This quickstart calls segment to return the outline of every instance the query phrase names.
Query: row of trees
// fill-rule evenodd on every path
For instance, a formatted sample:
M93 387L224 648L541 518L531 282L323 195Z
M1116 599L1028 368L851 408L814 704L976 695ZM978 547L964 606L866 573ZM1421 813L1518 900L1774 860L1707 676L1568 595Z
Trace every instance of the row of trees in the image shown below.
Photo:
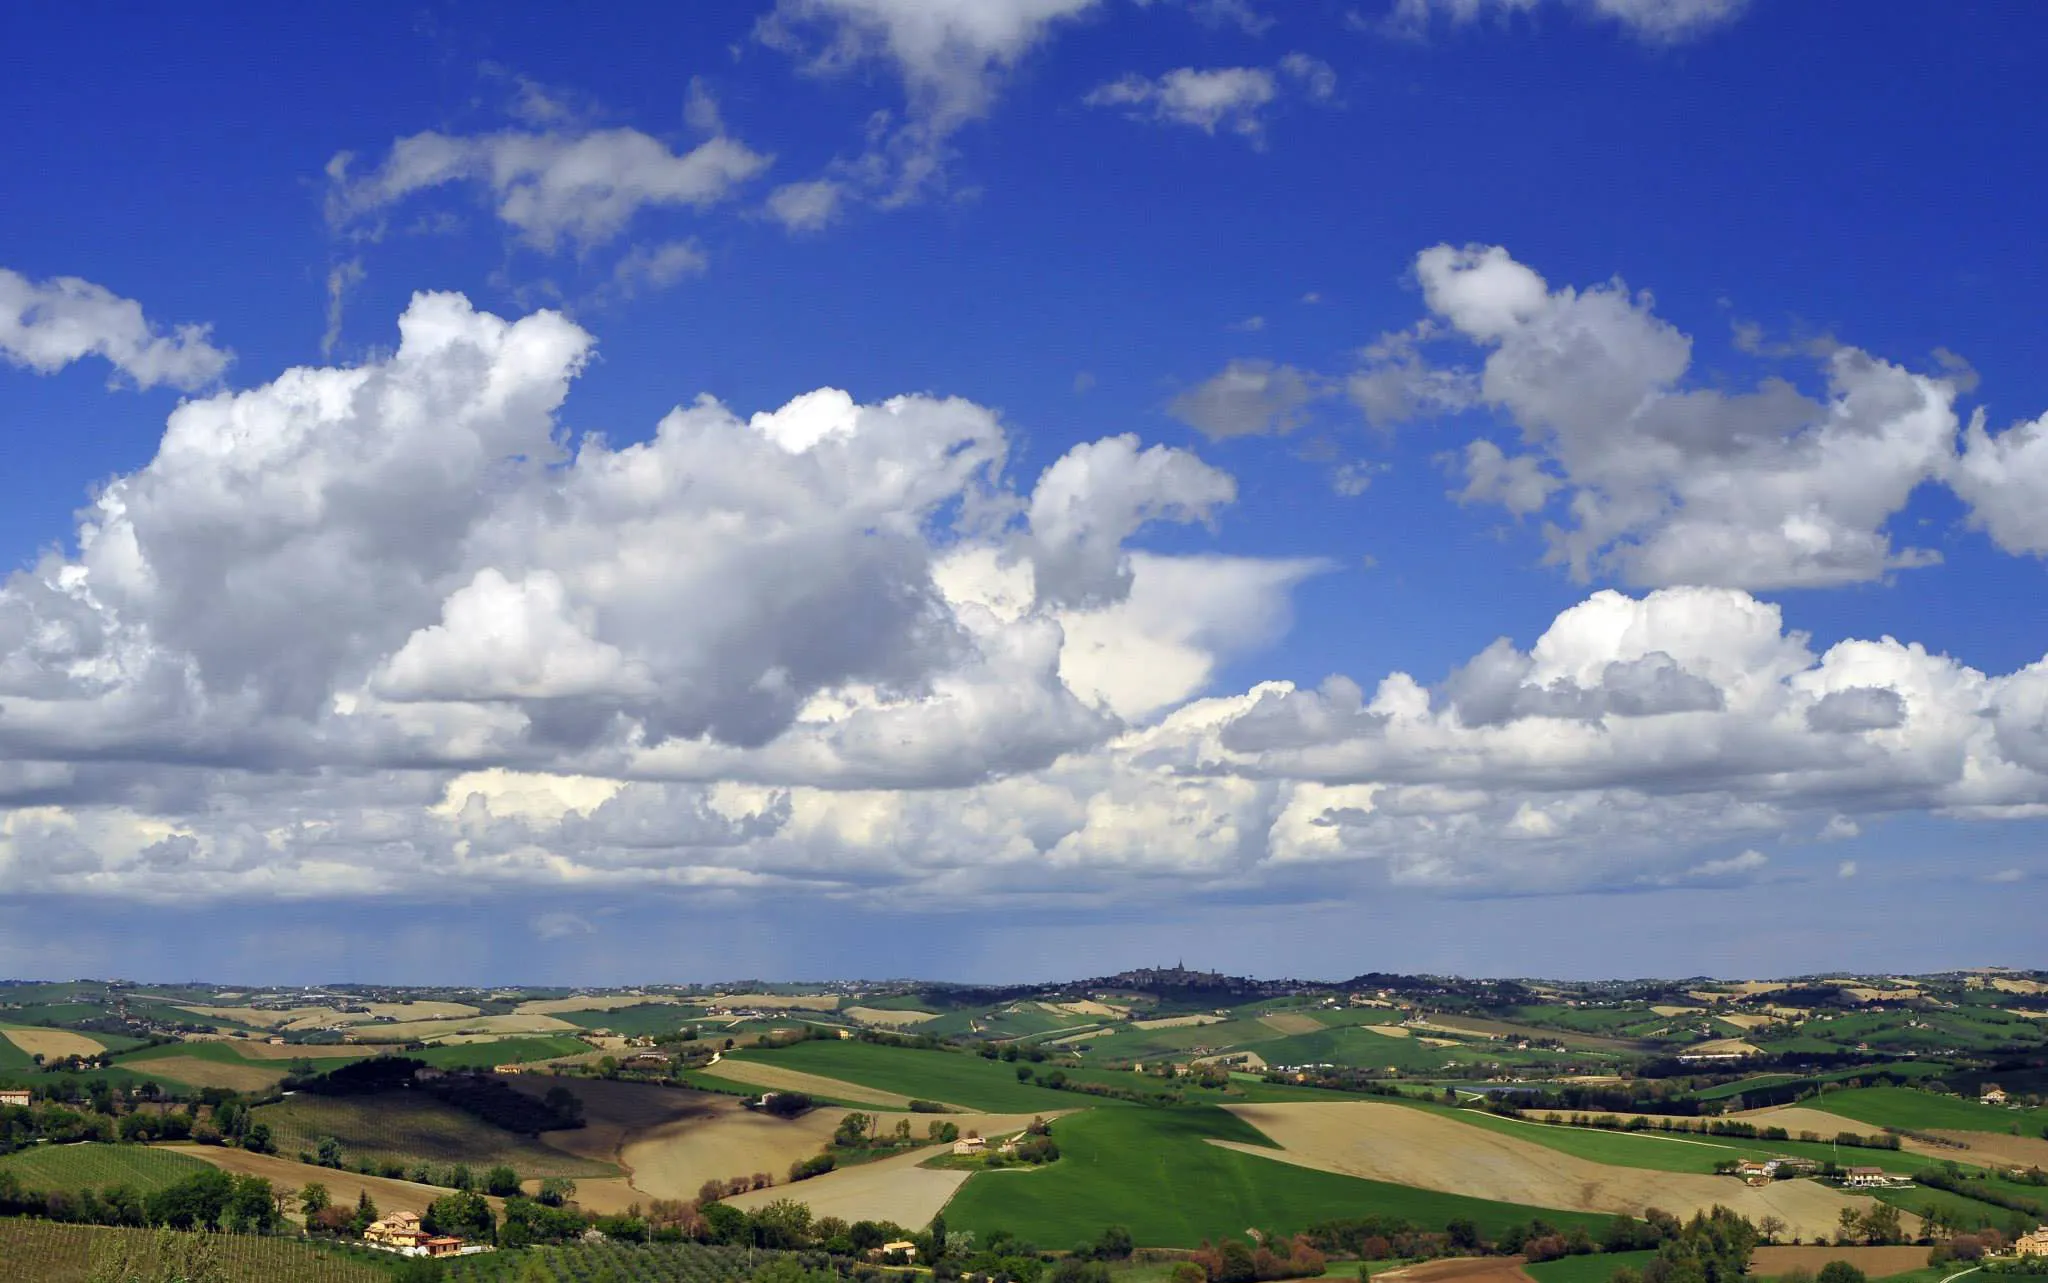
M60 1222L135 1227L159 1226L182 1230L198 1228L256 1234L274 1233L284 1224L282 1201L269 1182L257 1176L238 1177L210 1168L146 1195L125 1184L71 1191L39 1191L27 1188L9 1171L0 1170L0 1215L37 1216Z

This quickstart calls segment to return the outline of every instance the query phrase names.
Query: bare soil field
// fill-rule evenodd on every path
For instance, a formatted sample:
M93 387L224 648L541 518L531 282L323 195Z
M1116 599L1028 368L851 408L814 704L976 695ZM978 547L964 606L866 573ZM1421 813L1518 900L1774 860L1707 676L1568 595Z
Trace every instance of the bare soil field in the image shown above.
M1312 1016L1297 1012L1277 1012L1259 1016L1259 1023L1283 1035L1297 1035L1323 1032L1325 1026Z
M1833 1232L1843 1207L1867 1208L1873 1200L1847 1196L1811 1181L1784 1181L1762 1188L1749 1188L1729 1178L1616 1167L1594 1162L1418 1110L1369 1102L1231 1106L1227 1108L1284 1147L1282 1154L1238 1143L1211 1142L1321 1170L1525 1205L1595 1212L1640 1214L1650 1205L1685 1216L1721 1203L1755 1220L1769 1213L1783 1218L1790 1232L1806 1238Z
M1773 1015L1754 1013L1737 1013L1731 1012L1719 1014L1714 1018L1746 1030L1774 1024L1779 1018Z
M1759 1054L1759 1049L1754 1045L1741 1039L1727 1038L1706 1041L1690 1045L1682 1049L1684 1053L1698 1055L1750 1055Z
M449 1193L447 1189L400 1180L367 1176L301 1163L277 1156L253 1154L239 1149L210 1146L180 1145L165 1147L238 1175L255 1175L267 1179L279 1190L295 1193L310 1181L324 1184L336 1204L353 1205L365 1190L383 1213L402 1210L424 1213L434 1200ZM501 1211L501 1199L489 1200Z
M834 1011L838 1009L840 999L835 995L787 995L744 993L719 995L713 1000L716 1004L734 1008L751 1008L761 1010L799 1010Z
M1200 1026L1224 1022L1225 1017L1204 1014L1178 1016L1136 1020L1131 1023L1135 1028L1147 1030Z
M41 1055L50 1060L71 1056L95 1056L105 1050L105 1045L83 1034L66 1030L31 1028L12 1028L2 1031L9 1042L31 1055Z
M303 1059L312 1061L362 1058L378 1054L378 1048L356 1044L290 1044L274 1045L258 1040L226 1040L241 1057L253 1061L286 1061Z
M845 1014L862 1023L891 1028L909 1027L936 1018L938 1013L907 1010L896 1010L861 1007L847 1008Z
M1838 1133L1849 1132L1870 1136L1883 1135L1880 1128L1817 1109L1792 1105L1742 1111L1728 1116L1760 1125L1783 1127L1797 1140L1804 1131L1816 1132L1825 1140L1832 1140ZM1902 1142L1909 1146L1914 1142Z
M1090 999L1054 1004L1056 1010L1069 1014L1102 1018L1119 1018L1130 1014L1127 1008Z
M858 1103L907 1110L911 1098L817 1075L750 1060L745 1062L721 1060L704 1068L702 1073L744 1085L752 1085L770 1089L796 1091Z
M1863 1271L1867 1277L1874 1279L1918 1269L1926 1265L1929 1249L1922 1246L1837 1246L1810 1245L1806 1246L1766 1246L1755 1249L1749 1273L1759 1276L1781 1275L1796 1268L1816 1272L1830 1261L1845 1261Z
M1383 1036L1403 1038L1407 1038L1411 1036L1410 1030L1405 1026L1372 1024L1374 1025L1363 1025L1358 1027Z
M922 1168L918 1164L933 1155L926 1149L838 1171L792 1185L751 1192L726 1201L749 1211L780 1198L790 1198L809 1206L815 1218L835 1216L850 1222L866 1219L893 1222L907 1226L925 1225L973 1174L969 1171ZM1031 1179L1031 1172L1011 1168L1004 1178Z
M847 1111L821 1108L791 1121L748 1110L731 1098L714 1098L706 1114L661 1125L629 1136L619 1151L618 1162L628 1170L628 1183L648 1197L693 1199L704 1182L767 1171L779 1185L793 1162L818 1154Z
M221 1087L240 1092L262 1091L276 1084L284 1076L284 1066L267 1067L257 1064L238 1065L222 1063L193 1056L171 1056L137 1062L131 1067L138 1073L198 1088Z
M1375 1279L1399 1280L1403 1283L1534 1283L1523 1269L1525 1258L1518 1256L1503 1257L1453 1258L1424 1262L1398 1269L1373 1274Z
M670 995L605 995L546 1000L531 1000L521 1003L514 1009L516 1014L539 1015L558 1015L563 1013L591 1011L612 1011L627 1007L652 1004L673 1004L679 1000Z

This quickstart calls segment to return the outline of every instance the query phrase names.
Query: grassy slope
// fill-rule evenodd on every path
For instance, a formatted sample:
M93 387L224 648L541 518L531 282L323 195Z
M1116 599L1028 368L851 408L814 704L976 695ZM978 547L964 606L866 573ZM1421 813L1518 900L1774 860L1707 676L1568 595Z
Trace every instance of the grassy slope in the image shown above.
M1524 1270L1539 1283L1605 1283L1616 1270L1626 1267L1639 1270L1657 1255L1653 1250L1571 1256L1551 1261L1525 1265Z
M438 1168L464 1162L478 1171L500 1163L512 1166L522 1177L561 1176L579 1177L615 1175L616 1169L607 1164L580 1159L491 1125L464 1112L417 1094L402 1092L365 1097L329 1098L300 1093L276 1104L259 1107L254 1116L271 1126L278 1151L288 1157L317 1148L321 1138L331 1136L341 1142L347 1162L367 1158L377 1162L428 1163Z
M485 1068L504 1063L526 1063L593 1052L593 1047L572 1035L552 1034L536 1036L515 1036L487 1042L429 1047L418 1051L400 1051L396 1053L445 1069L464 1067Z
M908 1049L846 1040L811 1040L773 1051L747 1050L728 1058L737 1066L750 1061L780 1066L914 1098L942 1101L991 1112L1025 1112L1074 1108L1089 1105L1093 1099L1018 1082L1015 1065L964 1053ZM1032 1066L1036 1071L1049 1072L1044 1066Z
M0 1170L12 1173L25 1187L46 1192L126 1185L142 1193L150 1193L186 1177L210 1170L207 1164L184 1155L143 1146L89 1143L76 1145L40 1146L0 1158Z
M1866 1124L1921 1130L1972 1130L2005 1133L2018 1125L2024 1134L2037 1134L2046 1110L2011 1110L1902 1087L1866 1087L1826 1093L1800 1103Z
M1435 1228L1458 1216L1472 1218L1488 1235L1537 1215L1554 1224L1600 1226L1609 1218L1525 1208L1320 1172L1209 1145L1209 1137L1270 1144L1257 1130L1212 1106L1170 1109L1101 1109L1070 1117L1054 1125L1063 1158L1043 1171L995 1171L974 1176L945 1208L949 1225L983 1232L1006 1227L1042 1245L1056 1247L1093 1237L1109 1224L1127 1225L1141 1246L1187 1246L1252 1227L1294 1232L1323 1219L1370 1214L1400 1216Z

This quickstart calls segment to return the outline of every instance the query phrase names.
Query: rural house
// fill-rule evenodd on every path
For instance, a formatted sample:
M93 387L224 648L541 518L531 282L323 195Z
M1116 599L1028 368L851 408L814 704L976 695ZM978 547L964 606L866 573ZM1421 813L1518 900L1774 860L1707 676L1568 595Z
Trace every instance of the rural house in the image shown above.
M419 1215L408 1211L397 1211L384 1216L364 1229L362 1237L367 1245L387 1250L404 1252L416 1248L431 1236L421 1229Z
M2020 1256L2048 1256L2048 1225L2043 1225L2034 1231L2015 1240L2013 1245L2015 1253Z
M1775 1165L1771 1163L1745 1160L1737 1163L1733 1174L1753 1186L1769 1185L1774 1175Z
M986 1153L986 1141L978 1135L971 1135L955 1141L953 1148L954 1155L980 1155Z
M1842 1182L1844 1186L1854 1188L1878 1187L1888 1185L1899 1179L1877 1167L1865 1166L1851 1166L1843 1170Z
M880 1258L886 1260L898 1254L907 1262L914 1262L916 1258L916 1244L908 1239L883 1243L876 1251Z
M32 1096L30 1089L0 1089L0 1107L8 1106L25 1107L31 1106Z
M1979 1098L1981 1104L2002 1106L2008 1103L2008 1095L2004 1090L1995 1084L1987 1084Z

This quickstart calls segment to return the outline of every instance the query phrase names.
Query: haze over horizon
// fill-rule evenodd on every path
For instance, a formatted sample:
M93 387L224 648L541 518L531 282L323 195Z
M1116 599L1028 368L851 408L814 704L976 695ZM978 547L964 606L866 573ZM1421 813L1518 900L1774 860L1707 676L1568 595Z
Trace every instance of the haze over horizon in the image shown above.
M1368 971L1528 977L1759 976L2039 964L2048 859L2048 328L2040 240L2048 26L2015 7L1807 6L1760 0L724 0L685 12L376 14L320 2L200 28L172 12L47 7L10 14L8 201L0 204L0 551L0 977L581 985L883 976L1017 983L1097 976L1170 958L1236 975L1340 979Z

